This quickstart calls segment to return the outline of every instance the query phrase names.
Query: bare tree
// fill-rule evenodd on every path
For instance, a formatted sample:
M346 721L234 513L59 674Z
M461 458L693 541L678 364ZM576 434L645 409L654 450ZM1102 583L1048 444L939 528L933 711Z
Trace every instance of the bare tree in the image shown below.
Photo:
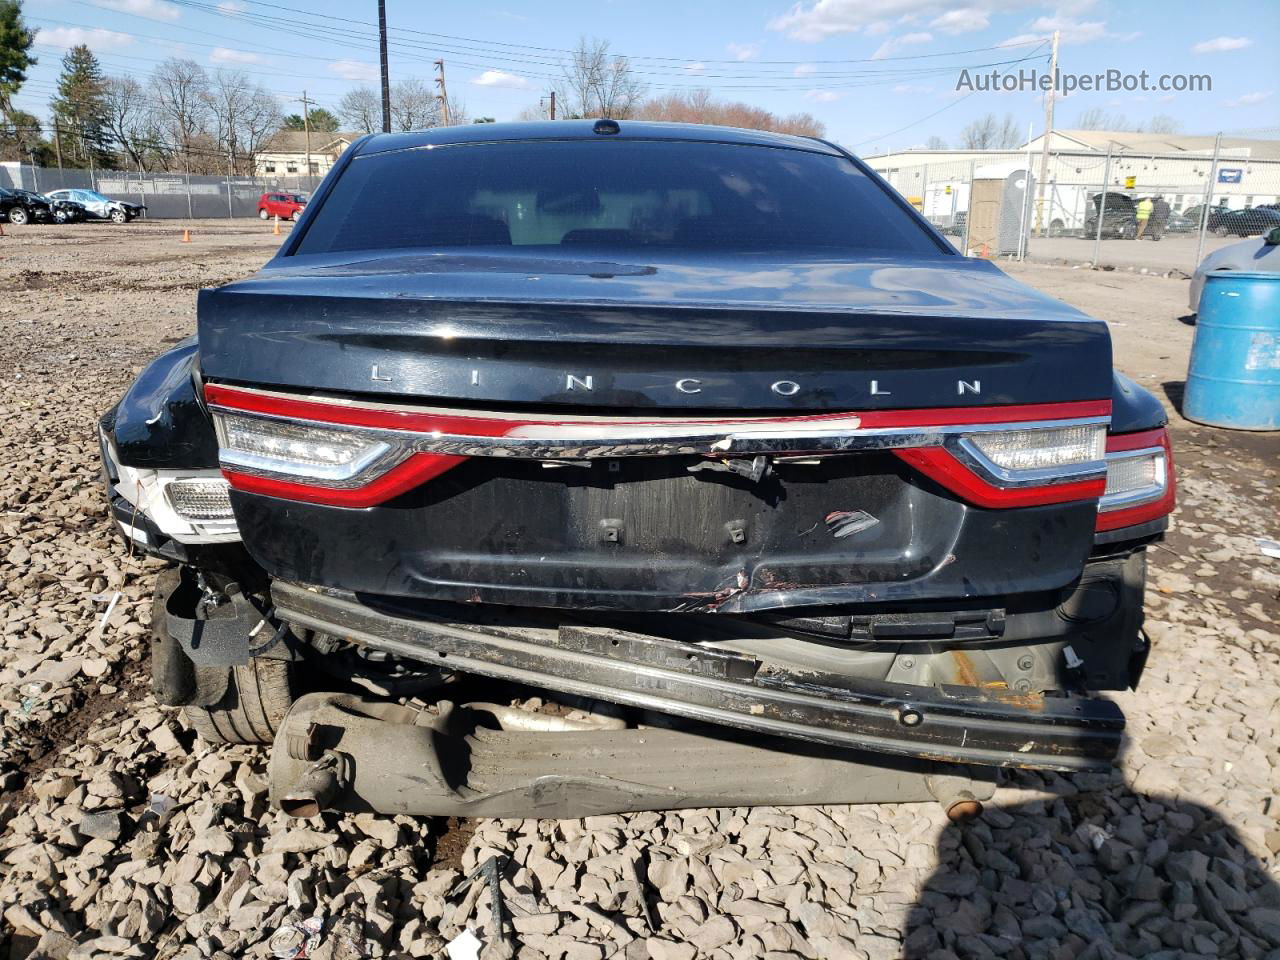
M942 150L947 149L947 140L935 135L928 138L925 145L928 150Z
M205 99L214 122L214 135L219 149L227 159L227 172L232 172L240 149L239 136L243 114L247 111L253 92L248 76L241 71L220 69L215 72L209 87L205 94Z
M1157 134L1179 134L1182 130L1182 123L1172 116L1160 114L1153 116L1151 120L1146 124L1146 131Z
M455 94L449 94L448 99L448 116L451 125L459 125L471 123L470 116L465 101Z
M967 125L961 132L961 148L973 150L992 149L1010 149L1018 145L1019 137L1017 126L1012 114L1006 114L1002 121L992 113L988 113Z
M338 112L350 129L366 132L378 131L382 129L381 102L378 92L366 85L349 90L339 101Z
M255 174L255 158L274 134L279 130L283 114L279 100L261 85L256 84L241 116L238 137L242 150L244 174Z
M150 160L163 157L165 152L161 144L155 111L143 86L131 76L113 76L107 78L104 93L105 114L104 126L108 136L117 143L128 163L139 169L146 169Z
M282 112L278 100L260 84L251 81L244 72L231 70L219 70L215 73L206 97L214 122L214 133L219 151L226 159L226 168L232 172L252 173L255 155L267 140L280 126Z
M603 116L618 119L625 119L634 115L646 94L646 86L632 73L629 61L625 57L609 55L608 40L580 38L578 46L567 63L562 64L562 79L557 85L557 95L565 115L569 117Z
M517 113L514 120L524 122L530 122L543 121L549 119L548 107L540 103L530 105L523 108Z
M199 64L189 59L171 58L161 63L153 72L151 79L152 94L162 130L182 155L188 166L193 152L193 146L197 137L208 132L210 117L208 76Z
M710 91L702 87L669 94L643 101L633 113L638 119L661 120L687 123L712 124L774 131L802 136L822 136L825 132L825 125L807 113L778 116L762 108L739 102L715 100Z
M391 117L393 130L406 131L427 129L439 125L441 121L441 112L439 102L429 86L419 79L410 77L391 88Z

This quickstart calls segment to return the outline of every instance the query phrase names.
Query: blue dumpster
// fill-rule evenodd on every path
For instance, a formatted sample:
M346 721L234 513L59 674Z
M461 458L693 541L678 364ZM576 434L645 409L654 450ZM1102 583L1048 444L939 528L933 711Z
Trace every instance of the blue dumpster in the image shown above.
M1246 430L1280 430L1280 274L1238 271L1208 272L1200 304L1182 411L1187 418L1207 425Z

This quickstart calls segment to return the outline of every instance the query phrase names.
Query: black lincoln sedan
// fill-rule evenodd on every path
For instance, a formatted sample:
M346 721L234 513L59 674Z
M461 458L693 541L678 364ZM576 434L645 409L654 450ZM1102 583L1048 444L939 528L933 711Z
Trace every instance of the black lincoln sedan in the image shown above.
M831 142L755 131L604 119L455 127L361 138L339 158L273 259L255 275L198 294L197 335L157 357L99 422L108 502L124 540L170 565L157 582L153 688L211 742L272 742L271 797L284 812L309 818L328 807L417 815L552 816L688 806L937 798L957 818L990 793L994 767L1107 770L1121 745L1125 720L1116 702L1093 694L1137 684L1149 646L1141 627L1146 549L1162 536L1174 502L1173 463L1161 403L1113 369L1108 325L1014 280L988 261L964 257L866 164Z

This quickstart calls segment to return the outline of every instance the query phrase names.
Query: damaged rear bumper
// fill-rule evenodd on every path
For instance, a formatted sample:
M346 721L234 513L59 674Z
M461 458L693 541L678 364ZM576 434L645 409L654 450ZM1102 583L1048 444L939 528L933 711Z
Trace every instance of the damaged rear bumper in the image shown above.
M276 581L271 592L277 616L296 625L397 655L472 674L525 683L759 733L899 756L990 766L1013 766L1068 771L1107 769L1119 749L1125 718L1114 703L1104 700L1015 694L1006 688L940 684L928 686L860 679L814 670L795 670L740 653L599 626L542 620L521 621L479 616L467 622L426 614L419 608L374 607L361 602L355 594Z

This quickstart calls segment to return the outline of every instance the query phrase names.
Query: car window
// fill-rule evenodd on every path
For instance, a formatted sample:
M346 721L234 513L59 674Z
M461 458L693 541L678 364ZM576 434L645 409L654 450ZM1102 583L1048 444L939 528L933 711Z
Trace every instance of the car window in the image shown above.
M304 254L346 250L418 247L573 247L577 251L605 248L652 247L705 250L811 250L945 255L937 242L882 187L847 158L803 150L718 143L626 140L500 142L404 150L355 158L323 202L296 252Z

